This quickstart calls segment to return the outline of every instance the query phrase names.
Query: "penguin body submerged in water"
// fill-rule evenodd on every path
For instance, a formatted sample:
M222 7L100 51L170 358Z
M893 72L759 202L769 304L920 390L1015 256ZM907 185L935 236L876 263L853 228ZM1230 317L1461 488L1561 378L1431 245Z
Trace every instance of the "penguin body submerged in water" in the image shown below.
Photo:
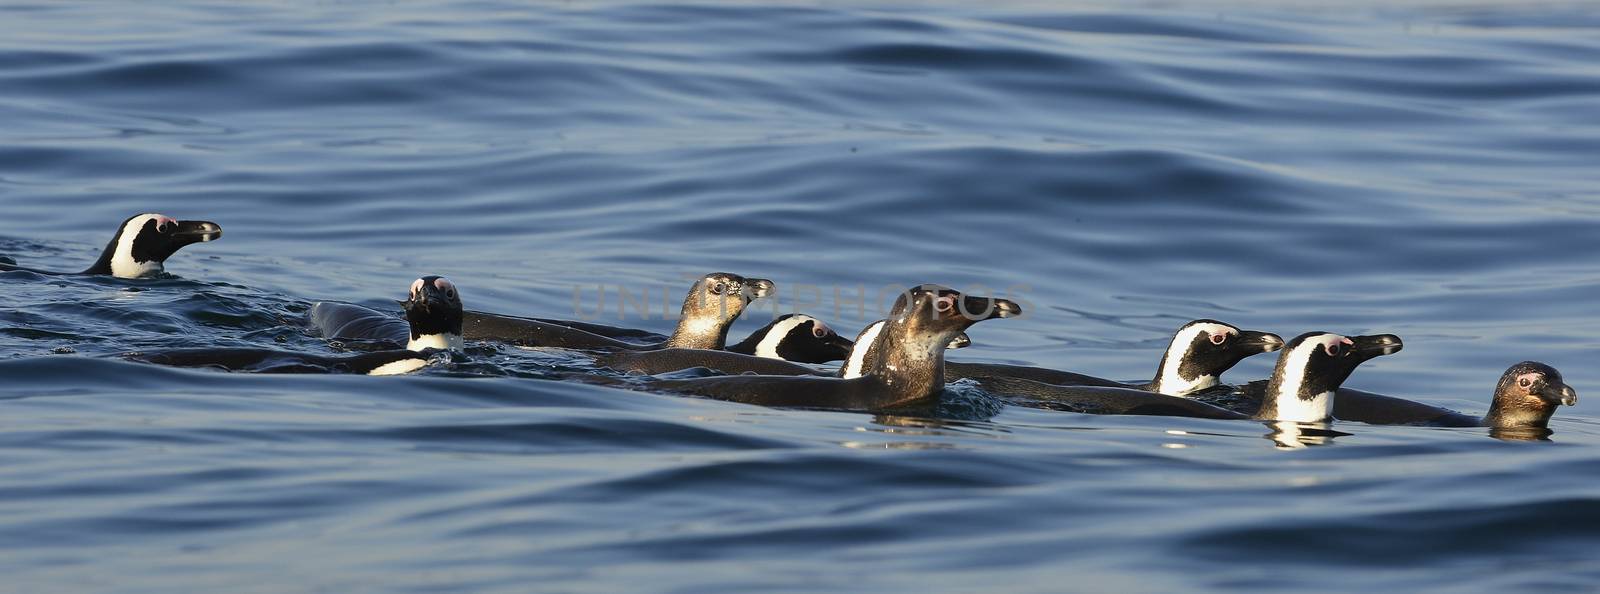
M1157 375L1151 382L1132 384L1076 373L1036 367L997 364L946 362L947 373L951 379L973 379L981 385L989 384L996 385L1013 380L1024 380L1032 383L1071 386L1096 386L1137 389L1174 396L1184 396L1219 386L1220 375L1244 359L1254 355L1278 350L1283 344L1282 339L1271 333L1244 330L1215 320L1202 319L1192 321L1179 328L1158 365Z
M217 349L198 348L176 349L127 355L130 360L179 367L201 367L264 373L356 373L374 375L393 375L411 372L426 366L435 353L460 351L465 345L461 333L462 313L460 295L453 283L443 277L426 276L413 281L407 301L402 302L406 315L406 348L351 355L316 355L269 349L239 348Z
M532 318L521 318L479 313L466 315L464 321L464 336L470 340L496 341L531 347L550 347L583 350L653 350L676 348L721 350L725 347L727 331L752 300L768 295L774 290L774 283L765 279L748 278L729 273L713 273L699 279L686 295L675 332L664 341L648 344L639 344Z

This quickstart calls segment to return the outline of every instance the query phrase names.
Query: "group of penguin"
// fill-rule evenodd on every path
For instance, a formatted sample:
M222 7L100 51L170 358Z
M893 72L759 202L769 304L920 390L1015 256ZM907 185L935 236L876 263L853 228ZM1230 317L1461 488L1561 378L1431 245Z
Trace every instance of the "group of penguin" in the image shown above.
M1333 421L1458 427L1485 426L1508 435L1548 434L1546 427L1557 405L1575 405L1578 395L1552 366L1530 361L1514 364L1499 378L1487 415L1476 417L1417 402L1341 387L1363 361L1400 351L1404 343L1395 335L1348 336L1311 331L1286 342L1275 334L1241 329L1216 320L1193 320L1177 330L1151 382L1133 384L1038 367L945 361L945 350L971 344L964 331L981 320L1019 316L1022 307L1007 299L968 295L936 284L913 287L901 294L887 318L868 325L852 342L821 321L805 314L782 315L737 344L727 344L728 329L752 301L774 292L772 281L716 272L699 279L686 296L676 330L669 336L593 323L520 317L464 310L460 290L443 276L425 276L414 281L403 304L404 318L353 304L315 302L304 321L307 332L332 340L391 344L392 348L332 356L263 349L190 348L125 354L127 359L163 365L261 372L340 372L388 375L420 370L442 353L460 353L468 340L565 349L592 357L596 366L640 376L644 381L611 381L614 385L768 406L885 412L938 399L948 381L966 379L1010 403L1086 413L1160 415L1265 421L1277 424L1325 424ZM222 227L210 222L177 220L158 214L140 214L125 220L94 265L81 273L133 278L163 274L165 260L186 245L219 239ZM1220 383L1220 376L1246 357L1281 350L1271 378L1235 387ZM655 376L697 367L714 373L684 379ZM0 269L62 274L18 267L10 258L0 258ZM817 366L843 360L837 371ZM587 374L594 382L607 383L605 375Z

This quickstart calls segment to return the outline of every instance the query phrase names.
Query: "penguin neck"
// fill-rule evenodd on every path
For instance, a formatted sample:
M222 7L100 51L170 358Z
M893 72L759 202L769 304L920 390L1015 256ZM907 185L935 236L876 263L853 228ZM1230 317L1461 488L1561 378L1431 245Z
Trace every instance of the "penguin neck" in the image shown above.
M461 334L448 332L427 334L418 334L414 331L407 345L407 350L416 351L422 351L428 349L435 349L459 351L464 349L464 341Z
M1504 389L1497 389L1488 412L1480 421L1483 426L1498 428L1545 428L1555 411L1555 405L1544 401L1535 396L1519 396L1509 393Z
M164 271L163 261L137 261L132 257L133 237L125 233L112 239L95 263L81 273L87 275L109 275L121 278L140 278L161 275Z
M725 301L721 303L694 304L692 295L685 303L680 319L673 333L663 346L670 348L683 348L720 350L725 347L728 332L732 323L742 311L742 304L736 305Z
M1326 422L1332 420L1332 405L1337 385L1325 390L1304 385L1305 377L1304 358L1282 357L1267 387L1261 408L1255 418L1263 420L1304 422Z
M1188 343L1180 344L1175 340L1161 359L1156 377L1149 387L1151 391L1172 396L1185 397L1190 394L1217 386L1220 382L1215 374L1195 374L1190 370L1192 377L1185 376L1184 364L1188 356Z
M867 369L876 367L879 356L876 350L878 338L887 322L880 320L867 326L858 336L845 363L841 368L839 376L845 379L860 377L865 374Z
M865 368L866 376L890 388L902 396L898 401L908 401L930 397L942 391L945 385L944 374L944 356L947 345L961 330L955 329L944 332L921 332L906 328L904 321L892 321L887 323L873 347L876 360L872 366Z

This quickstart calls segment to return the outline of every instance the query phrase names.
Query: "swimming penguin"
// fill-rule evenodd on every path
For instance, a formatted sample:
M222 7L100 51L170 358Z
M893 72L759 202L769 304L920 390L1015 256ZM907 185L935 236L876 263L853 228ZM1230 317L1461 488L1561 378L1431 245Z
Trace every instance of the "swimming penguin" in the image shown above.
M952 379L971 378L986 386L996 386L1004 379L1017 379L1046 384L1070 386L1099 386L1121 388L1134 388L1174 396L1185 396L1218 386L1220 375L1247 357L1277 350L1283 346L1283 339L1272 333L1244 330L1216 320L1200 319L1188 323L1178 329L1160 361L1155 378L1150 383L1130 384L1076 373L1036 367L996 364L946 362L946 373ZM1015 384L1026 387L1031 384Z
M721 350L725 347L727 330L752 300L768 295L774 290L774 283L765 279L747 278L729 273L714 273L701 277L685 297L676 331L665 340L657 343L642 344L616 339L556 323L493 314L471 313L465 316L464 329L466 339L506 342L523 346L577 349L647 350L678 348Z
M248 371L262 373L319 373L339 372L375 375L392 375L406 373L426 366L434 354L444 351L460 351L465 344L461 335L462 313L460 294L451 282L440 276L425 276L413 282L408 298L402 305L406 314L407 336L406 348L341 356L325 356L266 349L241 348L225 349L177 349L128 355L128 359L176 367L208 367L234 371Z
M792 313L780 316L753 333L743 341L726 347L727 351L768 358L781 359L792 362L818 364L841 360L849 356L853 342L840 336L830 327L820 320L805 314Z
M1539 362L1525 361L1510 366L1501 376L1494 391L1488 413L1481 417L1470 416L1447 409L1404 399L1347 388L1339 388L1333 400L1333 417L1338 420L1385 425L1397 424L1443 427L1488 427L1500 429L1544 429L1559 405L1576 405L1577 392L1564 382L1562 375L1551 366Z
M176 220L160 214L147 213L136 215L125 220L92 266L78 274L93 275L110 275L122 278L138 278L155 276L164 272L164 261L185 246L195 243L214 241L222 236L220 225L206 221ZM43 274L71 274L18 267L8 257L0 265L0 271L21 270Z
M1016 316L1022 312L1019 305L1009 300L964 295L954 290L932 284L911 288L898 299L890 317L874 342L864 374L854 378L806 376L743 375L655 381L647 385L660 390L760 405L851 410L876 410L933 399L945 388L943 355L949 343L967 328L981 320Z
M620 350L593 354L599 365L625 372L653 375L697 367L704 367L725 374L804 375L825 373L798 363L823 363L848 357L853 342L841 337L822 321L804 314L785 314L753 333L742 342L728 346L726 350L671 348L646 351Z
M1387 334L1349 337L1326 332L1310 332L1299 336L1289 342L1280 355L1271 378L1266 382L1264 390L1258 381L1246 386L1243 391L1252 398L1260 400L1260 406L1252 416L1258 420L1306 423L1327 423L1333 420L1337 394L1342 384L1361 363L1376 357L1400 352L1404 345L1398 336Z

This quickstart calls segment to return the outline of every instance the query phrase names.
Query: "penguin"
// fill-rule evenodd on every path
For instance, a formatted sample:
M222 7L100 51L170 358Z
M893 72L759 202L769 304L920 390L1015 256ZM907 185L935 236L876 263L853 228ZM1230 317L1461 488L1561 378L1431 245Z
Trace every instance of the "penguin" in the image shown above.
M126 279L153 277L164 273L164 262L180 249L190 244L213 241L222 236L222 228L215 223L206 221L176 220L161 214L146 213L133 216L125 220L103 250L98 260L87 269L77 274L90 275L109 275ZM74 274L18 267L11 258L0 258L0 271L18 270L51 275Z
M1219 386L1220 375L1247 357L1279 350L1283 345L1282 339L1273 333L1242 330L1232 325L1210 319L1199 319L1187 323L1176 331L1158 365L1157 374L1151 382L1131 384L1070 372L1027 366L953 362L946 362L946 374L953 379L972 379L982 385L999 387L1000 382L1009 379L1027 380L1036 383L1069 386L1097 386L1117 388L1132 388L1174 396L1186 396ZM1008 384L1023 387L1033 388L1032 384Z
M1486 427L1503 430L1532 429L1545 429L1559 405L1576 405L1577 391L1566 383L1558 370L1546 364L1533 361L1523 361L1510 366L1500 377L1493 392L1488 412L1483 417L1471 416L1447 409L1404 399L1348 388L1338 388L1333 399L1332 417L1340 421L1350 421L1381 425L1411 425L1441 427ZM1256 398L1261 394L1252 392L1249 397Z
M1261 403L1252 417L1264 421L1325 424L1333 421L1336 397L1342 384L1360 364L1370 359L1398 352L1404 347L1400 337L1390 334L1348 337L1328 332L1309 332L1292 339L1281 352L1272 376L1261 389L1259 381L1246 386L1244 390L1248 397Z
M821 320L805 314L785 314L753 333L746 339L723 350L672 348L648 351L620 350L592 353L599 365L626 372L654 375L696 367L704 367L725 374L803 375L824 373L799 363L819 364L848 357L853 342L843 338Z
M480 313L466 314L464 321L464 337L470 340L497 341L532 347L551 347L584 350L600 349L617 350L653 350L676 348L719 350L725 348L728 329L752 300L771 294L776 286L770 280L744 277L729 273L711 273L698 280L685 297L678 324L673 334L660 342L645 344L630 342L559 324L532 318L522 318Z
M459 292L450 280L437 276L425 276L411 283L408 300L401 302L406 315L406 348L340 356L325 356L266 349L242 348L218 349L192 348L128 354L126 358L137 361L179 367L203 367L262 373L356 373L372 375L393 375L407 373L424 367L439 352L459 352L464 346L461 330L463 316Z
M948 344L969 327L981 320L1014 317L1023 311L1017 303L1005 299L971 296L935 284L911 288L898 298L890 317L871 345L872 354L864 357L870 363L863 374L854 378L809 376L745 375L652 381L645 386L663 391L759 405L862 411L873 411L932 400L945 389L944 356Z
M743 341L726 347L727 351L766 358L781 359L792 362L818 364L841 360L848 357L854 342L842 337L821 320L805 314L792 313L780 316L753 333Z

